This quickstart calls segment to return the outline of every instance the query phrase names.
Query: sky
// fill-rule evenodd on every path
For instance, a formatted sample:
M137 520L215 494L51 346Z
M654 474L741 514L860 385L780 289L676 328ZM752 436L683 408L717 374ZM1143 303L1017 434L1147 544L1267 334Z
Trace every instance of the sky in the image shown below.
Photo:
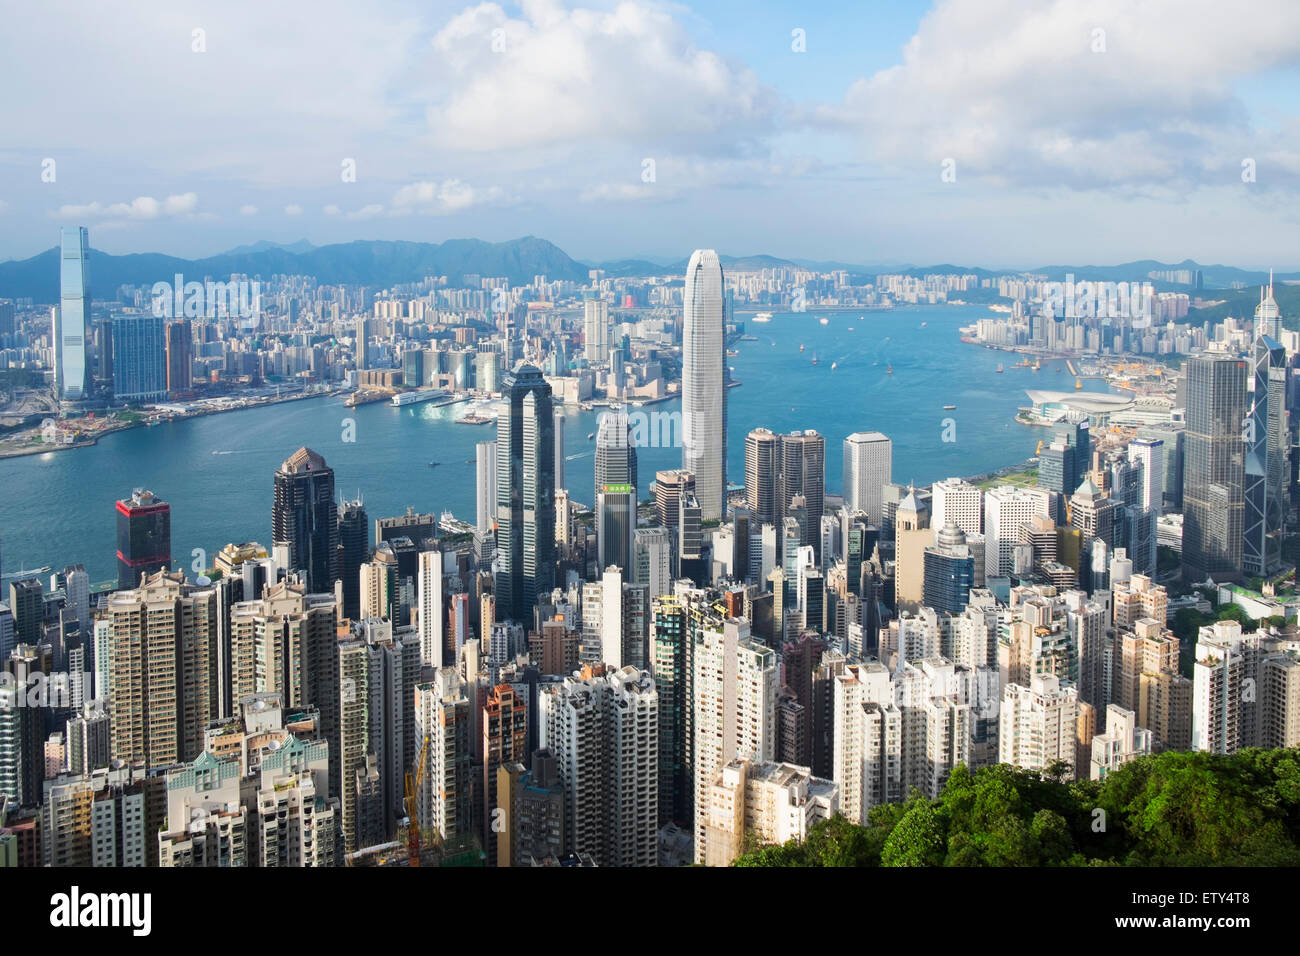
M516 4L381 0L99 4L47 0L9 8L0 42L0 258L26 258L54 245L61 225L86 225L95 249L200 257L259 240L324 244L362 239L547 238L579 259L684 258L693 248L875 265L950 263L996 268L1115 263L1141 258L1300 269L1300 2L1255 0L1246 7L1215 0L945 0L936 3L600 0L529 0Z

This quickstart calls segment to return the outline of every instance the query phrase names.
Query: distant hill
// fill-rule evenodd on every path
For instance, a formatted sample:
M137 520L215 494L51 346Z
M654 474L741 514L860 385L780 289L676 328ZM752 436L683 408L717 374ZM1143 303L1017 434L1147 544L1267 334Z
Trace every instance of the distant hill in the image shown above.
M317 248L305 238L293 243L276 243L265 239L254 243L238 246L221 254L223 255L244 255L274 249L279 249L293 253L302 253Z
M666 261L638 258L596 262L577 261L548 240L530 236L498 243L472 239L453 239L438 243L363 240L317 247L304 239L285 245L264 240L238 247L216 256L191 260L154 253L115 256L92 249L90 267L92 294L99 299L112 298L120 285L150 286L157 281L171 281L178 271L189 281L228 277L232 272L265 279L277 274L311 274L324 284L364 285L379 289L417 281L431 275L444 275L458 285L466 275L507 278L514 286L531 282L536 275L585 283L591 269L603 269L609 277L684 276L688 258ZM1232 297L1232 308L1239 309L1267 278L1267 273L1220 265L1201 265L1189 259L1175 264L1141 260L1112 266L1054 265L1025 270L1060 282L1067 274L1098 281L1146 281L1153 270L1201 269L1206 287L1201 293L1206 298ZM739 257L719 255L726 271L797 267L821 271L846 270L859 282L884 272L917 276L940 273L974 274L983 279L1017 272L944 263L924 266L896 264L852 264L834 261L796 260L757 254ZM28 259L0 262L0 297L30 297L39 303L53 303L58 297L58 249L54 247ZM1278 299L1284 315L1300 315L1300 308L1290 307L1290 293ZM1192 291L1190 287L1157 282L1156 290ZM1232 282L1246 283L1248 290L1239 296L1227 290ZM1277 273L1275 281L1300 278L1300 273Z
M431 275L445 275L458 284L464 275L504 276L513 284L525 284L541 273L549 278L586 281L588 269L548 241L530 236L496 244L473 239L455 239L436 244L404 241L362 241L311 248L297 253L280 246L191 260L151 253L116 256L92 249L89 270L93 297L109 299L120 285L149 286L158 281L170 281L178 271L189 281L226 277L233 273L266 278L278 274L308 274L325 284L365 285L380 288L416 281ZM54 247L28 259L0 263L0 297L30 297L41 303L54 303L58 296L58 249Z
M1190 309L1187 321L1196 324L1207 322L1216 323L1229 316L1239 319L1251 319L1260 298L1260 291L1257 285L1239 290L1204 290L1199 294L1207 300L1223 300L1221 304L1199 309ZM1300 285L1279 285L1275 275L1274 297L1282 317L1284 328L1300 331Z

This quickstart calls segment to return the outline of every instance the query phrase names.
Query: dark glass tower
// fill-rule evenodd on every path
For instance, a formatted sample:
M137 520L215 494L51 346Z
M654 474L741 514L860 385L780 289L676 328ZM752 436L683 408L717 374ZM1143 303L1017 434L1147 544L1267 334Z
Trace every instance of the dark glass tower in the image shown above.
M503 378L502 409L498 419L497 511L499 571L496 583L498 613L504 618L531 622L538 595L548 593L555 584L554 420L551 388L537 367L523 363Z
M338 575L339 526L334 493L334 475L322 456L304 446L286 460L275 474L272 519L272 544L288 546L289 569L305 572L308 593L323 593L331 590Z
M358 620L360 609L360 567L369 558L369 532L367 515L362 500L344 501L338 512L339 545L338 572L343 583L343 615L352 620Z
M796 496L802 496L804 512L802 545L812 545L819 563L821 559L821 542L820 527L823 514L825 439L814 430L792 432L780 437L780 472L777 483L778 491L777 514L787 516L795 515L793 503Z
M601 416L596 439L595 469L596 515L598 558L598 567L601 571L612 565L620 566L629 580L634 567L633 546L636 524L638 478L636 451L632 443L627 414L621 410L613 410Z
M1210 577L1217 581L1240 578L1243 569L1242 554L1244 523L1244 504L1247 362L1225 353L1207 353L1190 358L1186 363L1187 389L1184 481L1183 576L1185 582L1200 582Z
M1288 423L1286 403L1287 367L1284 347L1266 334L1256 338L1253 359L1253 388L1245 432L1243 571L1250 576L1268 576L1282 567L1281 547L1287 508L1286 499L1290 468L1288 457Z
M143 574L171 569L170 506L156 497L152 492L138 489L130 498L117 501L117 543L118 587L124 589L137 587Z

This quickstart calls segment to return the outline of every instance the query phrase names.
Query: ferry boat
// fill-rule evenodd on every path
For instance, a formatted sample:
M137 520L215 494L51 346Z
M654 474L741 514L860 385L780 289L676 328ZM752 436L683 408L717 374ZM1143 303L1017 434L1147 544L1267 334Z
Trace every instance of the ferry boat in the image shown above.
M757 323L767 323L771 321L772 317L772 313L768 312L761 312L753 315L753 321Z
M943 410L955 410L957 406L954 404L943 405Z
M439 388L431 388L399 393L392 397L391 404L400 407L446 397L447 390Z

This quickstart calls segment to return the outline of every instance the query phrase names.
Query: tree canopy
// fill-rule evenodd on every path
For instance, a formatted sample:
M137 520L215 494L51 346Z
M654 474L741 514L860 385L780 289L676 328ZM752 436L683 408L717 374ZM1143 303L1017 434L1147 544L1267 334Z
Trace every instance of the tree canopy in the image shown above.
M908 802L874 807L863 827L838 816L814 826L805 841L758 847L734 861L734 866L1187 866L1300 865L1300 751L1247 749L1229 756L1174 751L1135 759L1100 781L1067 781L1058 773L1041 773L1000 765L973 772L957 766L937 801L915 794Z

